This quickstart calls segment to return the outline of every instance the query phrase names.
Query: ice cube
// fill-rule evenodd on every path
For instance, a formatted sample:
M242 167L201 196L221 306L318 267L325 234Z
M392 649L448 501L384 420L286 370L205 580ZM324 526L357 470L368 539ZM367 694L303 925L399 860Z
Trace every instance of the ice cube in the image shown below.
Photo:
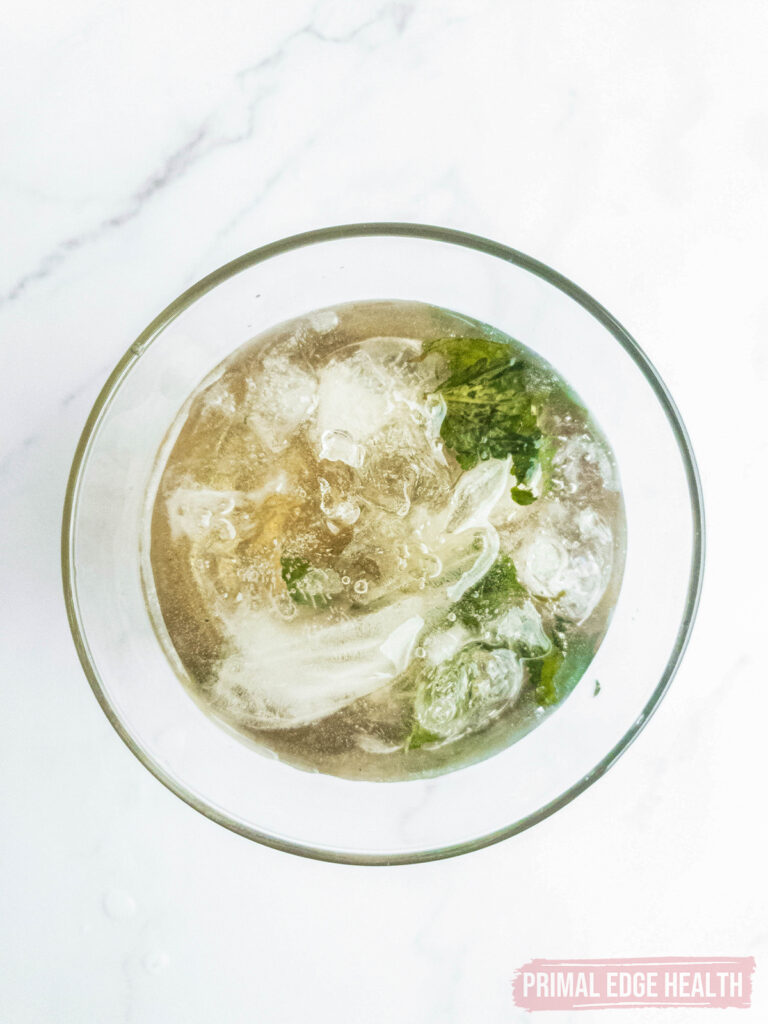
M441 448L433 444L425 434L423 425L416 422L411 410L401 404L391 422L375 436L370 438L366 445L365 463L361 472L367 498L379 507L400 517L407 516L412 504L419 502L443 504L448 497L454 476L444 457Z
M321 460L344 462L351 467L360 468L363 464L365 452L363 446L356 443L346 431L336 430L327 431L322 435L319 456Z
M463 731L466 725L466 717L465 713L470 683L470 668L471 662L458 656L441 663L434 669L427 672L414 702L414 711L416 719L420 726L428 732L440 737L447 737L457 735Z
M565 582L568 576L569 556L560 537L553 533L538 530L519 551L516 561L516 565L519 577L532 593L539 597L554 598L566 589Z
M309 325L312 330L319 334L325 334L329 333L337 327L339 323L339 318L335 311L331 310L320 310L309 315L307 319Z
M232 513L236 505L243 497L236 491L222 491L206 488L177 487L166 500L166 507L173 540L185 535L192 540L209 539L213 541L218 539L225 542L234 540L237 532L232 519Z
M577 521L578 529L582 539L604 546L612 545L612 534L609 524L592 508L584 508L579 511Z
M511 464L511 456L504 460L491 459L476 466L462 475L452 497L450 514L446 528L449 533L454 533L480 526L487 526L492 511L504 494L511 486L510 472Z
M462 531L458 538L460 552L466 557L467 552L465 538L471 538L471 558L474 553L474 559L455 582L446 587L446 592L451 601L458 601L464 593L476 584L484 577L495 561L499 553L500 547L499 535L491 525L472 531ZM456 542L449 541L445 550L441 551L444 566L448 569L459 564L460 560L456 558Z
M347 526L354 524L360 516L360 506L354 499L344 494L338 487L334 487L326 477L319 477L319 483L321 498L321 510L328 519Z
M364 470L361 476L365 489L366 498L379 508L401 518L406 516L411 508L412 498L419 470L412 453L405 452L389 445L388 441L396 442L391 431L386 431L369 446Z
M359 351L348 358L332 362L320 370L315 432L318 443L326 433L343 432L359 445L382 429L391 418L394 407L386 378L367 353Z
M611 572L613 554L611 529L593 509L582 510L578 513L558 501L548 507L545 514L525 536L513 556L520 580L534 595L553 600L556 612L577 623L581 623L591 614L605 591Z
M237 404L234 396L224 381L218 380L203 392L202 407L207 411L215 411L224 416L230 418L234 416L237 408Z
M568 589L558 603L563 614L579 623L585 620L593 610L602 596L605 589L605 572L591 552L585 552L574 557L571 562L571 574Z
M521 691L524 673L520 661L511 650L486 650L474 644L463 647L458 654L434 667L425 670L414 703L414 710L417 721L423 729L441 738L453 738L469 730L482 728L515 700Z
M386 640L380 645L379 649L384 656L392 663L397 674L403 672L410 659L418 636L424 625L424 619L419 615L414 615L396 627Z
M494 717L506 706L519 695L523 681L523 670L521 662L511 650L505 649L482 651L478 656L478 670L471 682L467 710L467 716L471 725L475 727L481 726Z
M618 490L617 472L610 456L598 442L587 434L568 438L553 458L553 481L568 494L588 496L592 491L605 489L613 491Z
M546 655L551 650L551 643L543 628L541 617L531 601L525 601L521 606L509 608L497 619L488 626L494 641L515 650L521 657L540 657Z
M211 693L213 704L221 711L252 727L273 728L291 728L317 721L392 681L398 673L397 665L383 649L401 627L406 627L400 639L415 628L415 617L419 615L421 603L413 599L407 599L365 615L318 623L316 619L284 621L262 608L250 609L239 603L228 616L226 623L229 640L226 656L215 667Z
M426 658L432 665L437 665L456 655L461 648L471 637L468 631L461 625L456 624L449 628L438 630L427 637L423 643Z
M256 379L248 378L248 404L249 410L246 421L250 429L254 431L269 450L279 452L287 446L291 436L303 422L311 416L318 402L318 385L315 376L284 356L268 355L263 360L263 369Z
M395 336L371 336L361 343L360 350L369 355L375 363L392 371L403 373L407 375L412 371L406 370L421 353L422 343L417 339Z
M370 355L375 364L396 381L399 389L417 395L434 391L439 383L439 369L438 360L431 357L421 358L422 340L399 336L372 336L361 343L360 350Z

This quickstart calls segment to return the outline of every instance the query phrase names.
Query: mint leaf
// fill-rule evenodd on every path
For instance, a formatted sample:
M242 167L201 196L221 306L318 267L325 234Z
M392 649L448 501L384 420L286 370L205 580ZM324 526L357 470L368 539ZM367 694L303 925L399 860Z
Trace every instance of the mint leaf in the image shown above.
M482 628L483 624L513 603L515 598L525 594L525 590L519 582L513 561L505 554L501 554L496 560L482 579L473 587L468 590L453 607L452 611L456 614L458 620L469 629L478 630Z
M558 684L556 677L565 660L563 653L555 648L550 654L543 658L529 664L529 679L533 685L535 699L540 706L550 706L558 702L565 695Z
M478 372L506 366L510 363L511 353L507 345L482 338L446 338L425 342L422 347L422 357L436 352L447 360L450 374L442 386L457 386L476 376Z
M428 743L437 742L441 739L441 737L423 728L418 722L414 722L411 732L407 738L405 744L406 750L414 749L418 749Z
M284 555L281 558L281 574L284 581L289 589L299 583L311 567L310 563L301 557Z
M534 697L541 706L550 706L559 702L572 690L585 673L594 656L595 651L593 639L573 636L567 650L560 635L555 630L554 637L555 648L544 658L528 662L529 680L534 688Z
M324 571L312 567L310 563L303 558L298 556L283 555L280 560L282 577L287 587L289 595L297 605L307 605L317 608L327 607L331 600L331 594L326 590L327 575Z
M534 380L529 365L516 357L508 346L500 342L470 338L452 338L433 341L424 345L424 355L439 352L448 362L448 375L438 389L446 404L446 413L441 426L441 437L464 470L470 469L482 459L493 458L502 459L511 454L517 484L512 490L512 498L522 504L529 504L536 496L526 486L538 464L542 438L537 419L537 408L543 397L539 383Z

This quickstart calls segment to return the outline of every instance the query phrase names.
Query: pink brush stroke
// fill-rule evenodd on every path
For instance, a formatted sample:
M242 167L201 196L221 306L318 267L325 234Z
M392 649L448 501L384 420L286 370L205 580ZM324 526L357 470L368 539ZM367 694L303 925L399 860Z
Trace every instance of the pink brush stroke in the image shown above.
M657 958L577 959L534 959L517 969L513 981L513 994L515 1005L528 1011L666 1007L749 1008L751 1004L752 974L756 965L753 957L663 957Z

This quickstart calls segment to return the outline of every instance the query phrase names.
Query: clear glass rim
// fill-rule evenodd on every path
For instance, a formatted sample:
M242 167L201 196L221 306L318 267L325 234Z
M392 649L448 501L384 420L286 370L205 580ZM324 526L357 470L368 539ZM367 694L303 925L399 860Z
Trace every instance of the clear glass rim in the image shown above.
M641 732L670 686L689 641L701 593L704 566L705 528L702 488L688 433L669 391L651 361L627 331L601 304L563 275L530 256L484 237L451 229L414 223L372 222L329 227L296 234L255 249L231 261L201 279L168 305L145 329L124 354L102 388L90 412L77 445L68 480L63 511L61 553L63 585L68 621L81 664L91 688L109 721L132 753L164 786L206 817L238 834L272 848L318 860L357 865L387 865L426 862L456 856L495 844L527 829L553 814L587 789L608 770ZM612 335L634 362L654 392L668 420L681 456L687 483L692 521L692 540L685 605L672 650L657 685L631 728L587 774L556 798L533 813L492 832L458 843L425 850L389 854L365 853L314 846L271 835L239 822L201 799L165 771L125 728L107 694L89 647L80 612L73 555L74 530L82 473L93 437L120 384L148 348L178 315L223 281L255 265L295 249L326 242L372 236L413 238L447 243L477 251L515 265L548 282L583 307Z

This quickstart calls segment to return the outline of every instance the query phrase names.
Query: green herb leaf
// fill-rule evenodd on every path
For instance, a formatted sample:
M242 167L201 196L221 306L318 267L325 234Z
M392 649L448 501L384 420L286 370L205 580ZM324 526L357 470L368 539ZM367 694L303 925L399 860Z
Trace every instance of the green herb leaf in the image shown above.
M423 728L418 722L414 722L411 732L406 740L405 745L406 750L417 749L429 743L437 742L442 738L437 735Z
M530 490L520 487L513 487L511 491L511 496L516 503L524 506L533 503L536 499L536 495Z
M533 685L535 698L541 706L550 706L560 702L575 686L585 673L595 654L594 641L590 638L572 637L567 649L561 638L555 630L554 637L555 648L541 660L528 662L529 680Z
M473 378L480 372L508 366L511 360L511 352L507 345L482 338L446 338L425 342L422 347L423 357L436 352L448 361L449 375L442 386L457 386Z
M314 569L309 562L298 556L283 555L280 560L282 577L287 587L289 595L297 605L307 605L317 608L327 607L331 600L331 595L326 588L327 578L323 570Z
M281 558L281 574L284 581L289 589L296 584L304 577L311 567L310 563L301 557L284 555Z
M452 609L461 623L468 628L476 630L480 629L484 623L512 604L516 598L526 593L518 579L514 564L507 554L501 554L496 560L482 579L473 587L466 591Z
M521 504L529 504L536 496L526 486L538 464L542 438L537 419L537 407L543 397L539 383L532 380L530 368L503 343L483 339L452 338L433 341L424 346L424 355L438 351L448 362L448 376L438 389L446 404L446 413L441 428L441 437L464 470L470 469L482 459L512 457L516 483L511 496Z
M565 694L558 685L557 675L565 660L563 653L555 648L550 654L543 658L529 664L529 677L534 687L534 695L538 704L544 706L550 706L557 703Z

